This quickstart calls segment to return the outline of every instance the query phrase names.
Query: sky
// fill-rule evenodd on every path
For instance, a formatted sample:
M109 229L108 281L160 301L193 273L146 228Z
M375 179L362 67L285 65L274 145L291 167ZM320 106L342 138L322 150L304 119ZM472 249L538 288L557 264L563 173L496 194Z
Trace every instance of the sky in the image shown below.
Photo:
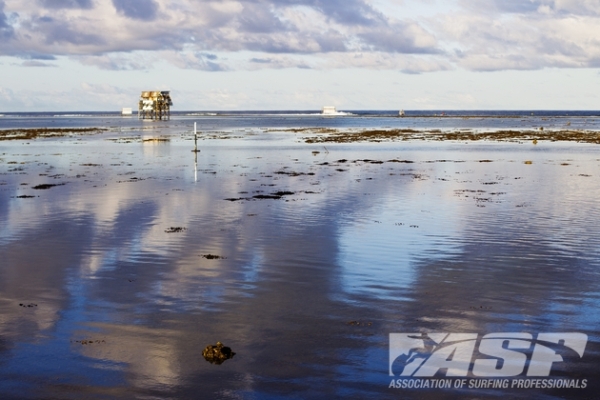
M231 1L181 0L0 0L0 112L23 111L117 111L124 107L136 108L141 90L171 90L175 110L317 110L328 104L340 110L513 109L573 109L594 110L600 107L600 0L253 0Z

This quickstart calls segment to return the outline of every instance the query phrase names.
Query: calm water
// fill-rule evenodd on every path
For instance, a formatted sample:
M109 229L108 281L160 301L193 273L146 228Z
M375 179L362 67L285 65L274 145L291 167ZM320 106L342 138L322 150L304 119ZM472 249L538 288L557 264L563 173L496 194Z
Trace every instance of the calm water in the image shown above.
M397 110L384 111L339 110L346 115L330 117L321 115L317 110L300 111L205 111L201 112L187 111L176 111L172 113L172 119L167 123L172 127L183 127L187 129L196 120L204 130L276 128L294 127L365 128L468 129L529 129L543 127L547 129L577 129L600 130L600 111L554 111L534 110L498 111L414 110L405 110L406 117L399 119ZM79 127L83 126L106 127L117 129L153 129L158 123L138 120L136 115L123 118L118 112L65 112L61 113L39 112L37 113L6 113L0 116L0 129L52 127ZM164 120L160 125L163 129L166 124Z
M224 115L175 115L169 122L143 122L110 114L67 116L11 114L0 118L0 128L54 126L107 126L112 130L100 135L0 143L0 399L18 399L381 398L450 399L459 398L597 398L600 391L600 339L598 303L600 295L600 184L600 152L597 145L556 143L487 143L419 142L310 145L303 143L303 133L282 132L276 128L333 126L343 128L415 126L440 129L557 126L567 123L597 130L599 118L592 113L548 115L526 111L518 118L411 117L399 119L383 112L331 118L309 115L244 113ZM588 335L584 355L557 342L549 379L586 380L586 388L554 389L390 389L389 359L390 333L472 333L481 337L494 333L576 332ZM219 366L202 358L202 349L220 340L237 354ZM200 152L194 153L190 125L198 122ZM532 347L520 347L519 354L531 360ZM473 358L491 359L475 349ZM48 189L33 189L40 184L56 184ZM470 366L467 379L476 379ZM142 141L162 137L170 141ZM514 379L529 378L518 372Z

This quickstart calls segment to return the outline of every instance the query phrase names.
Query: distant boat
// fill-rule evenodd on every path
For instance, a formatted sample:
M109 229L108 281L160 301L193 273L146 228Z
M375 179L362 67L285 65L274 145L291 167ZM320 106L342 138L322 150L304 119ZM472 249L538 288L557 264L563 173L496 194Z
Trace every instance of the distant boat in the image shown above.
M335 107L333 106L324 106L322 109L322 114L325 115L333 115L338 114L338 113Z
M404 110L400 110L399 112L399 116L401 117L405 116L405 114Z
M125 108L122 108L121 114L124 115L132 115L132 108L128 108L124 107Z

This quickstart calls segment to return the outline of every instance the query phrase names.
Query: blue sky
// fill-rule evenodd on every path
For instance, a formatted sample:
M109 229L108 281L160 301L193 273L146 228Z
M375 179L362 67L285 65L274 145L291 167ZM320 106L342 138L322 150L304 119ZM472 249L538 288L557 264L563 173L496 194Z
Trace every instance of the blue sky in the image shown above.
M593 0L263 0L232 1L176 0L0 0L0 111L27 111L118 110L126 106L135 107L141 90L172 90L175 110L318 109L324 105L334 105L341 109L598 109L600 105L600 2Z

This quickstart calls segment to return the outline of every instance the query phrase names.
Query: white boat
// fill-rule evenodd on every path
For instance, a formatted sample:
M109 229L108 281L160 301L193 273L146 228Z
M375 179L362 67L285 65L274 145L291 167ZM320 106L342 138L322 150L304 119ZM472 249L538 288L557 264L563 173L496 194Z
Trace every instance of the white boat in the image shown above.
M324 106L322 109L322 114L325 115L334 115L339 114L334 106Z
M405 114L404 110L400 110L399 112L399 116L401 117L405 116Z

